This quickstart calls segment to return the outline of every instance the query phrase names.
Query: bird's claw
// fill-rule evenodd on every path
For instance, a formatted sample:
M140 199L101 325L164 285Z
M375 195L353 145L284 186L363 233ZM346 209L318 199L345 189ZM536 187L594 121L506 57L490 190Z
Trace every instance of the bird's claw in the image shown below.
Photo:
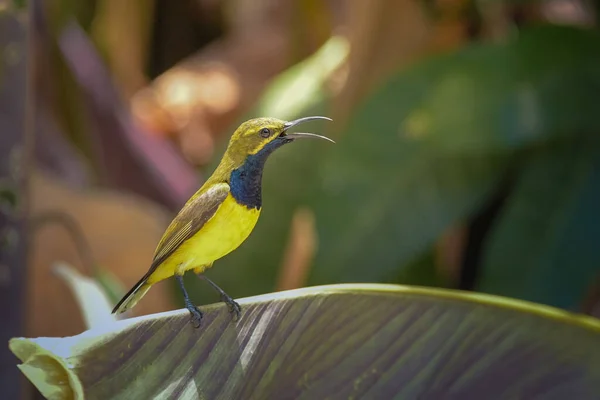
M236 321L240 319L241 315L241 306L229 296L227 295L222 295L221 298L223 302L227 304L230 313L235 314L234 318Z
M200 327L203 316L202 312L199 311L197 307L192 304L189 304L185 307L189 310L192 324L196 329Z

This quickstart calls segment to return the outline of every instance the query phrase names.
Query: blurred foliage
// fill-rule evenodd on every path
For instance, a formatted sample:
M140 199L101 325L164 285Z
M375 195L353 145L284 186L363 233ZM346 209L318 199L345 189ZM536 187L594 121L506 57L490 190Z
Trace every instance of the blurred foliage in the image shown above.
M158 399L237 398L403 398L562 398L593 399L600 389L600 322L592 318L577 316L546 307L507 299L436 289L411 288L385 285L332 285L271 294L242 300L243 317L233 324L227 306L218 305L207 306L201 334L191 326L187 310L103 324L80 335L63 338L13 338L9 347L22 361L18 368L49 398L104 398L116 399L149 398Z
M451 285L446 277L438 271L438 261L436 258L436 252L433 246L407 264L400 264L396 271L396 275L385 279L390 282L401 282L421 286L447 287Z
M346 60L350 49L348 41L340 36L333 36L315 53L287 70L274 79L261 96L256 107L250 114L275 115L284 120L290 120L304 114L306 110L318 106L329 95L325 85L334 72L341 67Z
M580 141L579 131L595 137L600 123L592 109L600 84L600 57L594 49L600 45L600 37L596 32L556 27L543 27L523 32L519 37L504 45L476 45L458 53L432 59L398 75L372 94L351 122L339 145L324 162L320 192L314 202L321 241L313 275L312 283L327 283L335 281L380 281L399 266L403 266L427 247L451 224L474 213L498 185L510 165L534 144L569 138L574 142ZM594 258L564 268L556 277L558 283L578 269L582 271L599 270ZM575 308L582 299L582 287L576 287L569 304L557 302L560 297L544 299L547 303ZM599 217L592 207L584 211L592 220ZM509 236L514 237L519 231L516 226ZM579 279L590 278L588 271ZM519 297L529 298L522 291ZM527 239L536 240L535 234Z
M525 23L533 15L541 15L540 4L505 4L496 8L461 0L446 3L422 2L427 12L412 8L402 15L419 17L413 28L403 30L402 54L381 54L375 42L387 49L397 45L385 26L398 25L389 12L402 12L402 5L383 2L350 10L367 32L358 52L350 53L354 33L336 29L334 19L348 10L335 1L263 2L254 6L232 0L221 4L200 1L197 6L140 0L126 5L114 0L55 0L45 3L47 23L37 26L48 61L39 80L48 84L41 108L50 108L68 142L95 171L93 183L135 192L176 210L200 183L192 168L169 140L133 119L126 98L147 81L146 70L157 76L197 47L227 38L227 30L241 35L259 28L273 15L284 28L279 32L290 37L289 43L266 48L279 50L298 62L271 81L249 111L229 117L226 139L240 121L263 114L289 120L310 114L334 116L340 97L360 97L348 121L307 124L306 129L330 135L339 141L335 146L303 142L287 147L270 157L264 176L264 210L254 233L237 251L216 262L208 274L234 298L272 291L286 266L284 253L292 232L292 217L304 206L315 216L317 249L306 272L309 285L342 282L383 282L458 287L461 283L441 272L437 244L443 234L459 224L469 224L498 197L499 188L508 186L478 242L484 243L480 255L471 241L463 251L477 253L474 289L575 309L580 307L594 277L600 276L600 261L592 248L600 217L593 205L598 201L599 120L594 109L600 86L599 30ZM346 77L364 78L347 73L352 54L368 55L358 70L366 74L358 92L343 92ZM192 276L186 277L193 299L202 304L216 300L212 291ZM236 46L219 52L211 47L194 62L216 61L227 65L226 51L245 53ZM172 37L189 31L176 52L167 51ZM167 88L179 103L186 81L180 79L178 88ZM390 69L394 72L375 88L369 86ZM203 67L186 69L191 83ZM313 45L325 42L318 51L303 59ZM186 19L168 35L173 19ZM231 85L238 84L235 73L226 69ZM210 173L219 160L220 153L203 172ZM264 64L290 65L266 58ZM426 39L442 31L449 37ZM212 123L203 120L198 129L206 129ZM455 24L436 30L443 21ZM128 14L137 16L128 28ZM119 40L129 28L132 36ZM173 298L182 301L177 288Z
M596 209L600 203L600 142L596 139L574 134L571 141L559 141L534 149L519 173L516 184L487 241L483 262L483 273L478 288L481 290L573 309L582 302L585 295L590 288L600 269L600 253L597 249L600 236L600 218Z
M373 91L353 115L338 144L330 147L317 143L294 144L274 155L267 165L264 180L264 210L255 232L237 251L217 262L218 267L208 273L234 296L244 296L273 290L294 211L301 205L309 205L315 211L319 246L309 284L344 282L387 282L437 284L441 278L438 273L425 280L418 268L411 267L448 227L476 213L490 198L507 174L522 174L532 182L517 183L487 239L478 289L575 309L580 305L592 277L599 272L598 256L591 250L600 218L593 205L600 186L592 166L600 160L597 155L600 121L593 109L600 85L600 37L597 32L567 27L545 26L525 30L504 44L475 43L455 53L433 57L404 70ZM253 115L285 115L287 119L309 114L327 114L329 98L288 114L281 110L284 96L280 97L278 113L271 114L269 108L254 110ZM541 145L560 147L578 146L588 152L572 150L570 160L550 151L539 161ZM539 203L554 193L564 199L543 205L548 208L524 210L523 202ZM522 199L542 178L547 179L546 192L532 193L537 198ZM545 224L527 227L537 211ZM314 76L297 66L297 80ZM210 302L210 291L198 288L194 293L206 293L201 302ZM314 124L312 131L327 132L327 124ZM542 161L549 165L537 167L538 173L527 171ZM552 212L558 213L555 224L549 218ZM285 93L280 81L272 83Z
M273 154L264 172L262 217L250 238L206 273L235 298L280 290L281 276L291 276L291 287L346 282L381 282L440 287L460 287L589 312L599 300L600 254L596 249L600 231L600 121L596 111L600 89L600 33L597 26L598 3L573 0L550 2L423 1L419 2L312 0L212 1L176 2L165 0L49 0L31 17L32 43L36 43L36 167L80 188L54 197L45 187L51 176L32 177L32 210L62 210L80 223L96 259L84 257L93 280L64 267L59 273L72 289L88 323L113 332L98 336L91 331L69 339L15 340L10 346L26 363L20 368L33 380L41 377L51 393L70 390L64 382L79 382L105 394L114 389L169 393L182 388L220 391L227 381L229 390L256 391L283 386L314 397L321 375L367 396L366 382L388 394L443 393L449 386L473 393L519 393L536 394L548 386L583 399L598 381L598 322L506 299L411 287L391 288L318 288L242 301L244 312L239 325L231 324L224 305L208 305L203 336L189 328L187 312L116 322L106 312L124 290L120 282L132 283L147 270L156 241L169 220L202 181L186 150L204 147L206 163L219 136L227 139L240 122L259 115L290 119L312 115L335 116L335 123L315 122L302 127L334 138L338 144L300 141ZM73 263L72 239L59 238L54 227L38 238L28 284L30 310L44 308L45 313L27 312L31 330L67 330L77 326L73 297L58 278L48 283L48 267L56 261ZM172 308L169 300L183 301L175 281L155 289L134 312L144 313ZM185 280L194 301L201 305L217 301L213 290L189 273ZM25 104L14 80L5 79L7 110ZM91 186L118 189L123 198L113 201L89 190ZM10 204L12 189L0 183L0 212ZM9 63L24 47L6 47L4 62ZM272 369L300 348L289 368ZM120 354L120 364L144 366L114 370L114 354ZM14 1L1 10L6 16L26 2ZM48 375L44 368L62 368L66 362L77 367ZM169 348L163 362L156 363L156 348ZM74 343L77 354L51 353ZM166 207L154 213L141 196ZM210 174L221 158L219 153L201 174ZM300 230L310 245L293 247ZM483 351L494 363L472 363Z
M17 9L21 9L25 7L26 5L26 0L13 0L12 3L13 6Z

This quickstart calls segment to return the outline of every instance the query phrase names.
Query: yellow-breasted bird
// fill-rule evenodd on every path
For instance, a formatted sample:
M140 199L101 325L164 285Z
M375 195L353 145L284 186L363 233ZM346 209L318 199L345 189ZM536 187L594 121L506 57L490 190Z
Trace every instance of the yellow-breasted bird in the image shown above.
M287 133L290 129L301 123L317 119L331 120L325 117L314 116L302 118L289 122L273 118L258 118L244 122L233 134L221 161L213 174L187 202L167 228L157 246L152 263L148 271L116 305L111 313L121 313L133 307L147 292L153 284L173 276L177 279L183 293L186 308L190 311L193 321L200 325L202 314L192 303L184 286L182 277L186 271L192 270L220 293L221 298L239 318L241 307L216 284L203 275L204 271L212 266L213 262L233 251L249 236L259 217L261 210L261 185L263 169L268 156L276 149L299 138L317 138L333 141L326 137L309 133Z

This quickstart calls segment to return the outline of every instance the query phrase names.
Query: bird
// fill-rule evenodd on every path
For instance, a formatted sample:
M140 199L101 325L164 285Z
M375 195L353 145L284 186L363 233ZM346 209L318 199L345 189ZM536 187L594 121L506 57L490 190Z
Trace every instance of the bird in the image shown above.
M123 297L112 310L112 314L120 314L134 307L154 284L174 276L183 294L185 306L189 311L191 320L196 327L200 326L203 314L192 302L183 282L183 275L190 269L219 293L223 302L227 304L229 310L239 320L242 309L236 301L203 273L216 261L235 250L249 237L259 218L262 208L262 176L266 160L277 149L298 139L321 139L335 143L331 138L311 133L290 133L291 129L303 123L315 120L332 120L322 116L310 116L287 122L276 118L264 117L249 120L241 124L232 135L220 162L210 177L187 201L169 225L157 245L149 270Z

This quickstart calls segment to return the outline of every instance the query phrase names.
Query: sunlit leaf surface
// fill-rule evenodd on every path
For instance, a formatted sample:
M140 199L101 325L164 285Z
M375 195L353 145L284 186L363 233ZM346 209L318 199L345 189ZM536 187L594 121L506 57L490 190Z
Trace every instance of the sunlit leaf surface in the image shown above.
M177 399L364 398L434 399L449 398L505 399L512 398L561 399L595 399L600 391L600 320L568 314L554 309L502 298L448 291L386 285L340 285L309 288L242 299L243 317L234 323L224 305L207 306L201 330L193 329L186 310L120 321L73 337L61 338L13 339L9 347L24 362L19 367L45 395L54 398L118 399Z

